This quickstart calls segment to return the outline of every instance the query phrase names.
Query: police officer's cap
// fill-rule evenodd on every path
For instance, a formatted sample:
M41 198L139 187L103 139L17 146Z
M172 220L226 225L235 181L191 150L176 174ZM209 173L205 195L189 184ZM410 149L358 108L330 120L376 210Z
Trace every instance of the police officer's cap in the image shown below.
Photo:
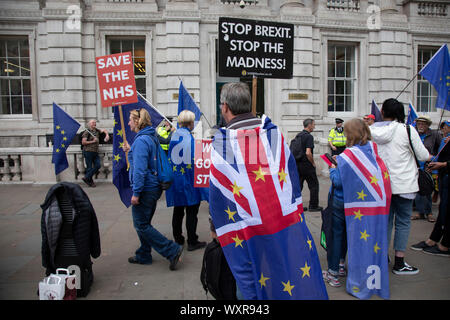
M337 123L343 123L344 121L344 120L340 118L336 118L335 121Z

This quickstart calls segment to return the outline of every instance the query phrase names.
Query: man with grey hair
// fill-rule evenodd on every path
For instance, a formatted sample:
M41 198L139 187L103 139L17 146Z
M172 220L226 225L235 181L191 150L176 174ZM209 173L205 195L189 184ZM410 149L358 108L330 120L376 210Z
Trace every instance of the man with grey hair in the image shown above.
M251 96L249 88L247 84L242 82L235 83L227 83L222 88L220 97L221 107L221 112L224 120L225 120L227 129L252 129L261 125L261 119L256 117L251 112Z
M81 143L86 166L85 177L81 179L90 187L94 187L96 186L93 180L94 174L101 168L100 159L98 153L101 133L105 134L104 142L109 142L109 135L107 129L100 130L96 128L97 121L95 119L91 119L87 124L86 128L82 135L82 139Z
M304 130L297 135L293 142L300 140L298 146L303 149L297 152L303 156L297 157L294 151L293 154L296 159L297 167L300 180L300 186L303 191L303 183L306 179L310 193L309 211L321 211L323 208L319 206L319 184L316 172L316 167L313 156L314 143L314 139L311 133L315 128L315 120L308 118L303 121ZM291 144L291 150L295 151L295 146ZM303 209L306 211L306 207Z

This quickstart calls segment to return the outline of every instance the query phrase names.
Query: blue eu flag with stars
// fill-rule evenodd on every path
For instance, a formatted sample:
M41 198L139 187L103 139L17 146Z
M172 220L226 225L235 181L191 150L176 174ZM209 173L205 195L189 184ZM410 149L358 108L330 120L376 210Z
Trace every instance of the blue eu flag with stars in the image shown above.
M131 187L128 174L128 167L126 159L126 155L123 149L124 143L124 131L126 136L127 141L130 146L134 140L136 133L130 130L129 126L128 126L130 111L143 108L147 110L151 118L152 125L155 129L164 118L154 107L139 95L138 96L138 102L121 106L122 110L124 122L124 128L121 128L119 108L117 107L114 108L114 120L113 143L113 183L116 187L118 189L121 200L126 207L131 206L131 198L133 193Z
M80 126L80 124L75 120L56 104L53 102L53 116L54 124L53 147L52 162L55 166L55 175L57 175L64 170L69 167L67 159L66 151L76 134Z
M180 82L179 91L178 110L178 114L179 114L184 110L188 110L194 113L195 115L195 125L200 120L202 113L195 102L192 97L188 92L181 81Z
M436 105L434 107L444 109L450 111L450 102L449 98L450 84L450 55L448 49L447 44L444 44L428 62L419 72L419 73L433 85L437 92Z

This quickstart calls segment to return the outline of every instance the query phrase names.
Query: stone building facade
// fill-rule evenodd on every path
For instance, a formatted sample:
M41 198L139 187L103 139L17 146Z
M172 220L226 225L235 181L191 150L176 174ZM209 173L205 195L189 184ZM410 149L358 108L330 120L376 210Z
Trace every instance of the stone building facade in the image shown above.
M295 25L293 79L258 79L258 113L265 113L279 126L289 142L302 128L302 121L310 117L316 120L315 140L318 146L317 154L327 151L326 138L337 117L348 119L369 114L372 99L380 106L386 98L395 97L413 80L399 98L407 106L410 101L419 112L429 114L436 125L442 114L434 107L436 92L426 81L415 75L441 45L450 42L449 15L450 4L444 0L173 0L29 0L17 1L1 0L0 5L0 104L0 181L55 182L47 136L53 133L52 103L56 103L84 126L91 117L99 120L98 126L112 132L113 114L111 108L101 108L96 76L95 56L132 50L138 91L167 116L176 116L180 78L192 95L209 122L215 125L219 112L219 92L221 84L240 78L219 78L217 67L218 20L221 16L288 23ZM70 167L58 179L77 180L84 169L79 146L71 146L68 151ZM106 144L103 148L103 166L100 178L110 179L111 147Z

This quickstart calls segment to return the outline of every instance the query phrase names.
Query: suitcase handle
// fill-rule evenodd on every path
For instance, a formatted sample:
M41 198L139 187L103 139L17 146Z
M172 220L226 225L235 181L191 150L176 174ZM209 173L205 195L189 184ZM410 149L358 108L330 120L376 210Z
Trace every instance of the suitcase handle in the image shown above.
M63 271L68 275L70 275L69 270L65 268L60 268L56 269L56 274L64 274L59 272L61 271Z

